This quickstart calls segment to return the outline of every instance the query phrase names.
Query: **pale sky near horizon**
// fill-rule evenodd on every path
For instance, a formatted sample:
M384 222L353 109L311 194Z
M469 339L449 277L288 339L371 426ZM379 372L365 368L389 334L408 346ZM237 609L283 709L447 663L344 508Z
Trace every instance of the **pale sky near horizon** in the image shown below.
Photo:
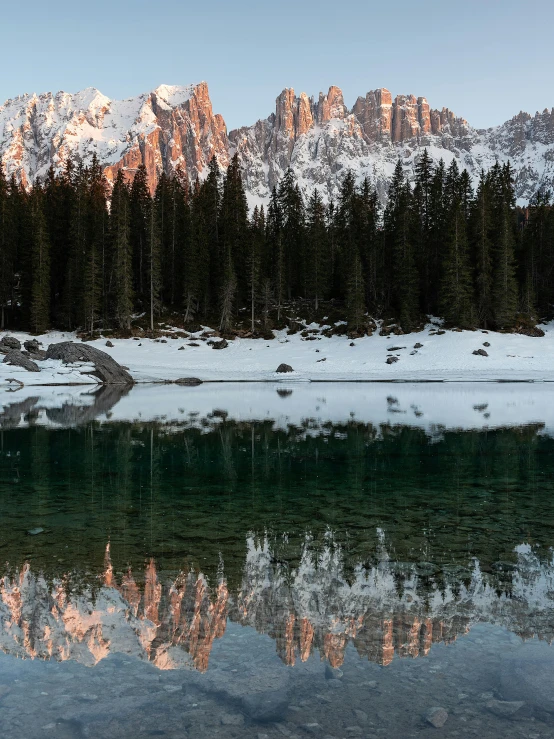
M365 0L282 0L271 4L252 0L197 2L165 0L161 3L142 0L97 0L93 3L76 0L28 0L23 5L3 3L0 31L0 103L23 92L76 91L92 85L111 98L126 98L154 88L163 83L182 85L207 80L214 109L223 115L229 129L250 124L272 113L276 96L287 86L316 96L333 84L342 88L347 106L352 107L357 96L377 87L387 87L393 95L410 93L427 97L431 107L448 107L478 128L500 124L523 109L530 113L554 106L552 31L554 24L554 2L546 0L488 0L396 2Z

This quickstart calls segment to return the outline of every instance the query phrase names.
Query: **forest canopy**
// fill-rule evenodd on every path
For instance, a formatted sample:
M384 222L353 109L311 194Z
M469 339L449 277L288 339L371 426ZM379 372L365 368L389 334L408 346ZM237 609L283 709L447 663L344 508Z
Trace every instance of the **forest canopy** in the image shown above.
M554 317L554 213L549 192L540 192L526 209L516 208L513 171L508 164L482 172L475 191L467 171L460 172L455 159L446 169L443 161L433 162L425 149L416 165L414 182L407 182L400 160L389 183L387 205L383 208L369 179L358 184L352 172L345 174L337 202L326 203L316 188L305 200L290 168L273 191L268 205L249 212L237 157L223 174L214 158L205 179L190 185L178 170L173 178L161 174L154 195L149 192L145 167L140 166L132 176L119 170L111 191L96 158L88 165L70 160L59 175L53 169L27 193L13 178L8 182L0 165L0 301L2 328L18 328L41 333L51 328L82 331L91 334L109 328L128 333L138 315L153 328L163 315L186 324L202 322L229 333L239 324L250 326L252 333L283 325L285 307L300 301L312 318L320 318L331 303L353 331L363 334L373 319L395 320L404 332L419 328L429 315L442 317L451 327L511 330Z

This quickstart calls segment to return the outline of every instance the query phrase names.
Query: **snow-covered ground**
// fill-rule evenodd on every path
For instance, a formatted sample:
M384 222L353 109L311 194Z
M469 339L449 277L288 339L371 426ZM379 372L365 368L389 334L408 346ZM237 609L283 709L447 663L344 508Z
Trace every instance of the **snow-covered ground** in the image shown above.
M455 381L472 382L495 381L554 381L554 323L542 327L546 335L540 339L522 335L475 331L436 333L436 327L430 324L421 332L400 336L383 337L376 334L351 341L345 336L324 337L314 333L315 340L307 340L298 333L289 336L285 331L277 332L274 340L234 339L226 349L216 350L198 336L188 339L164 338L165 344L158 340L113 339L114 348L107 348L105 338L90 343L111 354L117 361L126 366L136 382L156 382L193 376L205 381L350 381ZM87 366L76 367L52 360L41 363L42 373L30 373L23 369L0 364L0 384L6 383L8 378L16 378L27 385L48 384L95 383L96 379L85 374ZM66 340L76 340L74 334L52 332L37 338L45 345ZM293 367L294 373L283 375L274 373L281 362ZM472 351L482 348L489 356L475 356ZM394 364L387 364L386 360L390 354L399 358ZM28 336L20 333L12 333L22 341ZM413 348L417 342L423 345L417 349ZM316 330L315 324L307 330Z

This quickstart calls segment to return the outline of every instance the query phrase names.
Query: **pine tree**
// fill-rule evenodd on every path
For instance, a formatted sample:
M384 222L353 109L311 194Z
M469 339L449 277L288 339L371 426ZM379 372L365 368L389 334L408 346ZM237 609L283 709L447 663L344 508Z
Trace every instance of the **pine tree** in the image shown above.
M422 305L426 314L435 314L439 312L438 301L438 294L441 276L441 255L443 244L443 238L445 230L445 183L446 175L444 161L441 159L433 171L429 193L429 201L427 215L428 230L427 243L427 262L425 288L426 292L423 296Z
M493 322L492 287L492 245L490 236L492 227L491 220L491 194L489 181L484 172L482 172L470 218L471 240L473 261L475 268L476 308L476 323L484 328L488 328Z
M160 314L161 310L160 296L161 280L161 259L160 236L160 230L155 203L151 198L147 210L148 228L146 239L147 273L148 297L150 330L154 332L154 316Z
M438 183L434 183L434 169L432 160L425 148L415 167L415 177L412 206L414 212L412 241L416 257L416 261L420 276L421 306L423 312L431 313L433 297L436 287L434 283L432 252L431 229L433 220L436 195L433 188Z
M469 244L467 239L465 205L466 196L463 191L463 183L459 174L455 159L452 164L449 168L446 180L445 193L447 201L445 208L445 237L444 250L442 256L442 272L439 299L440 314L449 322L467 329L473 325L472 280L469 257Z
M329 250L327 232L325 207L318 190L314 189L307 208L306 248L304 270L305 297L314 301L315 312L319 311L319 303L326 296L329 279Z
M46 218L44 212L45 196L43 190L35 185L30 198L30 207L32 216L31 249L31 258L30 262L31 282L29 324L31 331L37 334L42 334L48 329L50 322L50 291L51 287L50 274L50 246Z
M207 252L205 261L206 267L206 280L202 281L205 314L211 309L218 310L223 282L226 271L226 259L222 248L219 231L221 199L221 172L215 155L209 163L208 174L200 190L200 198L205 232L204 236Z
M107 283L106 254L108 223L106 192L107 187L100 164L94 154L89 170L85 171L86 190L85 199L85 230L83 242L84 250L84 287L82 297L82 320L92 336L96 321L107 314Z
M201 186L197 181L192 195L190 209L190 238L186 240L183 256L183 289L184 319L185 323L192 321L199 308L201 299L209 294L209 234L203 204Z
M518 293L515 270L515 222L514 218L515 196L513 190L513 180L509 165L502 167L497 163L489 173L493 195L493 258L492 301L493 320L496 328L503 329L511 328L515 322L518 305Z
M554 242L551 224L552 219L551 194L549 190L541 189L535 195L530 202L527 215L527 221L523 235L523 263L524 270L522 296L522 312L528 315L534 315L536 306L542 318L549 318L552 312L552 305L554 301L554 287L552 279L554 272Z
M250 302L251 324L251 332L255 333L255 309L259 296L262 271L262 261L265 248L265 215L263 205L260 209L256 206L253 213L249 242L249 249L247 262L248 290Z
M351 330L357 333L361 331L365 323L365 304L364 300L365 292L365 285L363 275L362 264L359 255L354 253L348 281L346 297L346 302L348 325Z
M229 287L225 284L231 274L238 291L237 298L241 301L247 300L248 290L248 273L247 256L250 249L249 245L250 231L248 216L248 209L237 153L231 159L224 181L219 214L219 235L221 252L224 266L223 290L226 294Z
M409 184L405 180L400 160L397 164L389 190L389 198L387 208L385 212L385 227L388 243L391 249L391 279L393 288L392 305L395 314L399 321L404 331L411 331L417 325L419 316L419 281L412 242L410 228L412 220L411 203L412 194Z
M2 162L0 159L0 306L1 314L0 329L4 329L6 322L6 311L11 304L14 278L14 265L16 245L16 228L15 221L13 187L9 189L4 173Z
M112 261L109 284L109 292L114 317L120 329L130 330L133 307L133 289L132 256L130 237L130 216L131 212L130 193L124 178L123 172L121 169L117 174L112 193L110 218L111 242L111 257Z
M266 240L270 253L270 272L273 276L273 291L275 299L277 303L277 321L280 321L282 305L285 296L286 282L286 264L283 231L283 216L280 201L276 188L273 188L268 209ZM266 290L266 294L270 291Z
M281 231L282 246L283 250L285 291L286 297L290 300L294 294L299 294L301 287L301 268L305 243L305 213L303 200L292 169L288 168L279 185L278 194L282 226Z
M148 291L147 287L148 259L147 243L149 227L149 219L151 200L146 167L142 163L136 170L131 188L130 203L131 214L130 227L130 239L133 258L134 292L143 303L147 302Z

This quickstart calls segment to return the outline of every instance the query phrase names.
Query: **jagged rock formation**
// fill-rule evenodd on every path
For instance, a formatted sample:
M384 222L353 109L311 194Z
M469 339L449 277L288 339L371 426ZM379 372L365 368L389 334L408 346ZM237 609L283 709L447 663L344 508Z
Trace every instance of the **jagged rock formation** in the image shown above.
M75 94L64 93L26 94L6 102L0 109L0 150L8 176L14 173L26 187L46 175L51 164L58 171L63 169L67 160L77 155L88 161L94 153L104 165L107 180L112 183L120 168L132 175L141 162L146 165L152 189L162 171L172 175L178 167L190 181L202 174L211 157L216 154L224 167L226 163L227 139L225 123L220 115L214 116L206 82L186 87L162 85L153 91L124 101L112 101L92 87Z
M98 377L100 381L106 384L123 385L133 385L134 381L130 374L115 360L108 354L90 345L71 342L62 342L48 346L46 353L46 359L52 359L61 360L65 363L91 362L94 366L94 370L85 373Z
M334 86L316 99L303 93L297 97L292 89L286 89L277 97L275 112L252 125L227 133L223 117L213 112L206 82L186 87L161 85L156 90L124 101L111 101L92 87L75 94L27 94L8 101L0 108L0 151L8 177L13 174L27 186L45 176L51 164L59 172L69 157L80 155L86 162L96 153L110 183L121 168L131 177L140 163L146 164L151 189L162 172L173 174L178 168L189 181L204 177L209 160L215 155L223 168L233 153L238 152L251 205L265 202L287 168L291 165L305 194L317 186L326 198L336 198L341 179L350 168L360 178L369 176L384 199L387 181L399 156L410 176L423 147L427 147L434 159L444 158L447 164L455 157L476 179L481 169L490 167L496 160L512 162L516 173L516 192L521 203L527 202L540 186L554 187L554 109L531 115L522 112L501 126L479 131L448 109L432 109L424 96L393 95L383 87L358 98L350 111L345 104L341 90Z

